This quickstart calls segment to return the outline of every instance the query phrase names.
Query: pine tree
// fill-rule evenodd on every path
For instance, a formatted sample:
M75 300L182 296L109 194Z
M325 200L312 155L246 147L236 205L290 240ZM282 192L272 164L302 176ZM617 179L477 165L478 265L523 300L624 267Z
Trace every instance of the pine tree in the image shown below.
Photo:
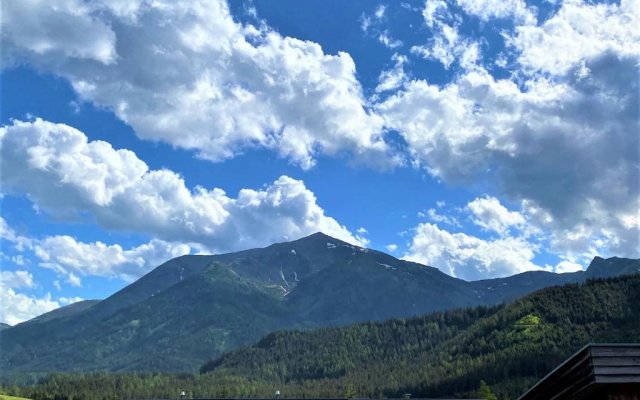
M484 380L480 380L480 387L478 391L479 395L482 399L489 400L497 400L497 398L495 394L494 394L489 386Z

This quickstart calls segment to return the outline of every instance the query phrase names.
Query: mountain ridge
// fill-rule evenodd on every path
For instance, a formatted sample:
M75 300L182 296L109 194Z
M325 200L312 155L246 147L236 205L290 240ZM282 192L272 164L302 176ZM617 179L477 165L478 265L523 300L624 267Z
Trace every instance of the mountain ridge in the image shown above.
M512 300L542 287L587 280L589 273L562 274L526 273L506 278L469 282L449 276L435 268L399 259L379 251L366 249L318 233L295 241L274 244L263 248L211 256L183 256L165 262L135 282L103 300L69 314L62 313L2 330L0 345L0 368L11 373L46 371L86 371L99 370L122 371L194 371L205 361L239 346L251 344L267 333L282 329L304 329L414 316L436 311L494 304ZM612 259L596 259L598 274L608 272L614 275L640 269L640 260Z

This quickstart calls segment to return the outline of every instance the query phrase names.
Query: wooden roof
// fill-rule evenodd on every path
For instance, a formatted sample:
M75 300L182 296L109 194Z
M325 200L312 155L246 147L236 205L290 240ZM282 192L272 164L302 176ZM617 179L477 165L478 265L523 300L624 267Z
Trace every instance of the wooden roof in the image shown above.
M590 344L584 347L551 372L517 400L557 400L602 398L605 393L609 394L616 390L640 394L640 344Z

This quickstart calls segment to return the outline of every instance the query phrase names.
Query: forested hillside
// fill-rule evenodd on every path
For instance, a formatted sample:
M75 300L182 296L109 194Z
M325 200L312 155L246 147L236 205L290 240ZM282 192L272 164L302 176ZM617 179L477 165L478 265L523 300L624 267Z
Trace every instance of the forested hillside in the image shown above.
M138 375L134 374L54 375L33 388L13 389L14 393L38 399L65 398L175 397L178 387L196 396L271 396L276 388L286 396L354 396L399 397L408 392L414 397L475 395L483 379L501 399L515 398L567 357L588 342L640 342L640 274L544 289L508 305L446 311L408 319L395 319L379 323L363 323L341 328L325 328L312 331L283 331L268 335L255 345L229 353L204 365L200 375ZM100 393L94 393L95 387L100 387Z
M234 375L313 387L310 392L335 395L331 388L350 386L360 395L383 396L398 396L410 392L416 397L432 397L475 390L482 378L503 395L515 395L548 372L561 361L588 342L636 342L640 340L640 275L630 277L548 288L506 306L489 309L481 308L437 313L418 318L356 325L340 329L323 329L311 332L281 332L268 335L256 345L230 353L205 365L202 370L224 375Z

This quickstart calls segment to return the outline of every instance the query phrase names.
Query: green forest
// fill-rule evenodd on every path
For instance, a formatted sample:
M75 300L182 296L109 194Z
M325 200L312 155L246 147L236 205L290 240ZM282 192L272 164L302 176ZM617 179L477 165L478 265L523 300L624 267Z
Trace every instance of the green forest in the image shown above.
M176 398L183 389L189 397L271 397L279 389L283 397L438 397L445 396L514 399L561 362L589 342L638 342L640 337L640 275L590 281L586 283L547 288L505 305L452 310L408 319L394 319L377 323L362 323L340 328L325 328L309 331L282 331L270 334L254 345L228 353L203 365L199 374L142 374L130 373L54 374L38 378L35 383L18 385L19 381L6 382L2 390L7 394L39 400L56 399ZM20 377L25 383L31 377Z

